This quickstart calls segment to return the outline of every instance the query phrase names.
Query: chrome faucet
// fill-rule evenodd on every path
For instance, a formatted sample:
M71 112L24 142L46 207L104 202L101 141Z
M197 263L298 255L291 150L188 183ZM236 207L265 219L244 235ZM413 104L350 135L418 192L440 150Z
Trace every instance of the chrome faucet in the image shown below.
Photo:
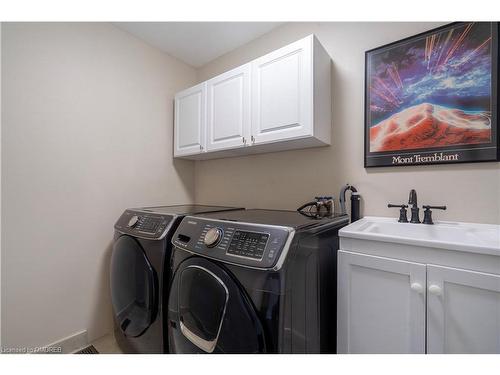
M419 210L417 202L417 193L415 189L411 189L409 196L408 204L411 210L411 218L410 223L420 223L419 214Z

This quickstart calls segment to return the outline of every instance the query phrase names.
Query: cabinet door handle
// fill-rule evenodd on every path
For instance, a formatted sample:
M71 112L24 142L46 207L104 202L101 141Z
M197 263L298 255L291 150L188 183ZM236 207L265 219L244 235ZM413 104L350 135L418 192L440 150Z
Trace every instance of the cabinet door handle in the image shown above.
M428 287L428 291L432 294L438 296L442 294L442 288L437 285L433 284Z
M246 138L244 137L242 137L243 144L246 144Z
M255 143L255 138L252 134L251 139L252 144Z
M424 289L422 285L422 284L415 282L411 284L411 288L414 292L415 291L420 294L422 293Z

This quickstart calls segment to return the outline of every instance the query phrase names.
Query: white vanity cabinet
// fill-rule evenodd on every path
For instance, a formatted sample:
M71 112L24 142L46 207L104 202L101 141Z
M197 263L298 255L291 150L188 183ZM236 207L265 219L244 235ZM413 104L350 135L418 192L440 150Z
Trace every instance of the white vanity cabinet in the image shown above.
M329 145L331 141L331 59L314 35L310 35L302 39L213 78L193 88L184 91L175 97L175 133L181 135L175 137L174 156L193 159L206 159ZM196 98L186 99L185 93L199 93ZM205 102L201 102L203 86L205 91Z
M500 254L490 250L459 251L391 242L383 242L344 237L341 230L340 250L338 256L337 325L337 352L345 353L500 353ZM430 228L435 231L440 229Z
M434 225L399 223L394 218L366 217L339 230L340 250L338 254L337 313L337 352L344 353L500 353L500 225L438 221Z

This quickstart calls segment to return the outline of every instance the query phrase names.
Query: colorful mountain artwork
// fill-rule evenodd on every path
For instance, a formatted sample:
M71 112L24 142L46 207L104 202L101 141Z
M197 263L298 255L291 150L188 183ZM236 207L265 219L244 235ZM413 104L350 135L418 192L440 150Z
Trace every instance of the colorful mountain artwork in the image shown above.
M367 103L368 151L372 153L407 150L430 149L463 145L488 144L492 142L492 30L491 23L463 23L389 46L367 54Z
M376 125L370 128L370 150L373 152L442 147L457 145L465 145L487 143L491 142L491 115L486 112L473 112L469 113L458 109L452 109L428 103L424 103L403 110L382 121Z

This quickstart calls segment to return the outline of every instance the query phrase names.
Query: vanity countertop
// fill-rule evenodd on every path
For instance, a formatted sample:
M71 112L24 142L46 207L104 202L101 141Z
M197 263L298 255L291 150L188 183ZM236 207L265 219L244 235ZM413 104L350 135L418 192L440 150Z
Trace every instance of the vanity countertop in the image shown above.
M434 248L500 256L500 225L442 221L435 221L434 225L403 223L399 223L397 219L384 217L365 217L339 230L340 238L348 238L395 243Z

